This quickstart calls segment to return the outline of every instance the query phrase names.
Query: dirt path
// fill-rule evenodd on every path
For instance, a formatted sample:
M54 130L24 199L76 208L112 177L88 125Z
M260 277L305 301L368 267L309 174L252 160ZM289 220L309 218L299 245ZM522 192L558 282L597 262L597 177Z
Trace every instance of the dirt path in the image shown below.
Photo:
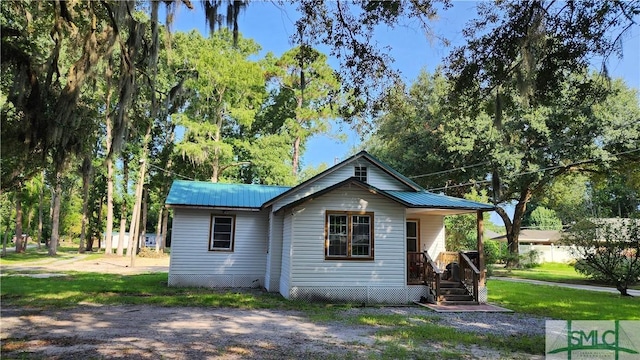
M322 325L311 323L298 312L273 310L210 309L181 307L175 308L156 308L149 306L93 306L85 304L82 308L70 310L40 311L25 312L14 308L1 308L2 328L0 334L3 344L2 359L19 358L74 359L101 358L154 359L247 359L324 358L328 355L340 358L347 354L357 352L374 341L371 328Z
M78 254L71 258L53 258L30 262L24 262L17 265L10 265L4 264L0 265L0 273L6 270L19 271L73 271L94 272L120 274L136 274L152 272L169 272L169 256L158 258L136 257L134 268L130 266L131 261L129 257L120 257L116 256L108 257L93 258L88 255Z
M142 359L249 359L324 358L328 355L341 358L348 353L352 354L367 345L373 343L372 328L314 324L297 311L263 310L216 309L181 307L164 308L146 305L109 306L82 304L78 308L59 310L30 310L2 307L0 337L2 344L2 359L92 359L111 358ZM55 258L13 265L1 264L0 271L23 271L40 273L25 275L41 277L56 276L55 272L74 270L79 271L124 274L168 271L170 257L156 258L136 258L136 267L130 267L130 258L114 257L90 259L80 254L71 258Z

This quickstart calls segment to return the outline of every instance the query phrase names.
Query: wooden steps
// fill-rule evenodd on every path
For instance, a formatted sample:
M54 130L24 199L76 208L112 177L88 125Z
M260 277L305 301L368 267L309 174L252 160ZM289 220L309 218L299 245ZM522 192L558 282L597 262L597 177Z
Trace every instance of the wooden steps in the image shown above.
M440 283L440 298L438 299L438 303L443 305L452 304L460 305L467 304L467 305L478 304L478 302L473 300L473 296L469 294L467 290L461 282L442 280Z

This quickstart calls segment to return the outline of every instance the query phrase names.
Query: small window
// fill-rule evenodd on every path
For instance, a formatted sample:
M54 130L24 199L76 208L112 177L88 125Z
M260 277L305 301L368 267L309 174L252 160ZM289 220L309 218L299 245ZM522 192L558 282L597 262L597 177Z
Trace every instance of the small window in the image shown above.
M363 166L355 166L354 176L359 180L363 182L367 182L367 167Z
M362 259L369 260L373 259L373 213L356 214L335 212L336 213L327 213L326 220L327 232L325 257L328 259L337 259L343 260L354 259Z
M225 216L211 215L211 221L209 247L209 251L233 251L234 247L235 216Z

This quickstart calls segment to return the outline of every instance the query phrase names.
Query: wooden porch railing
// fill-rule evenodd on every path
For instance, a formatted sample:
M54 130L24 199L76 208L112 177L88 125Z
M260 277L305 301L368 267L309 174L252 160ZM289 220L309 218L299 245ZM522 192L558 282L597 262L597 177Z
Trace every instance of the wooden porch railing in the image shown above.
M459 261L460 279L461 281L473 295L473 299L477 302L479 298L479 287L480 271L474 263L465 252L459 252Z
M435 302L439 304L441 295L440 283L443 271L440 269L430 257L426 251L421 253L425 264L424 269L424 281L430 288L433 293Z
M442 272L443 272L430 257L427 252L407 252L408 273L407 284L425 284L429 286L433 293L437 302L440 297L440 284Z

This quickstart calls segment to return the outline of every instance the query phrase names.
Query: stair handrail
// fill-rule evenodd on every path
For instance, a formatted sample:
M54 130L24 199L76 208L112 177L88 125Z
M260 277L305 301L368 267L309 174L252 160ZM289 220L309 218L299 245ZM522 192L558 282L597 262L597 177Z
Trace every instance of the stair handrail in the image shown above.
M440 285L441 276L443 272L434 262L426 251L422 252L423 259L425 264L423 277L425 282L434 292L435 302L439 304L441 294Z
M459 252L460 264L460 278L463 283L468 286L472 286L472 294L474 299L477 303L479 296L479 285L480 271L471 260L464 252ZM466 269L469 269L471 273L471 279L468 278Z

